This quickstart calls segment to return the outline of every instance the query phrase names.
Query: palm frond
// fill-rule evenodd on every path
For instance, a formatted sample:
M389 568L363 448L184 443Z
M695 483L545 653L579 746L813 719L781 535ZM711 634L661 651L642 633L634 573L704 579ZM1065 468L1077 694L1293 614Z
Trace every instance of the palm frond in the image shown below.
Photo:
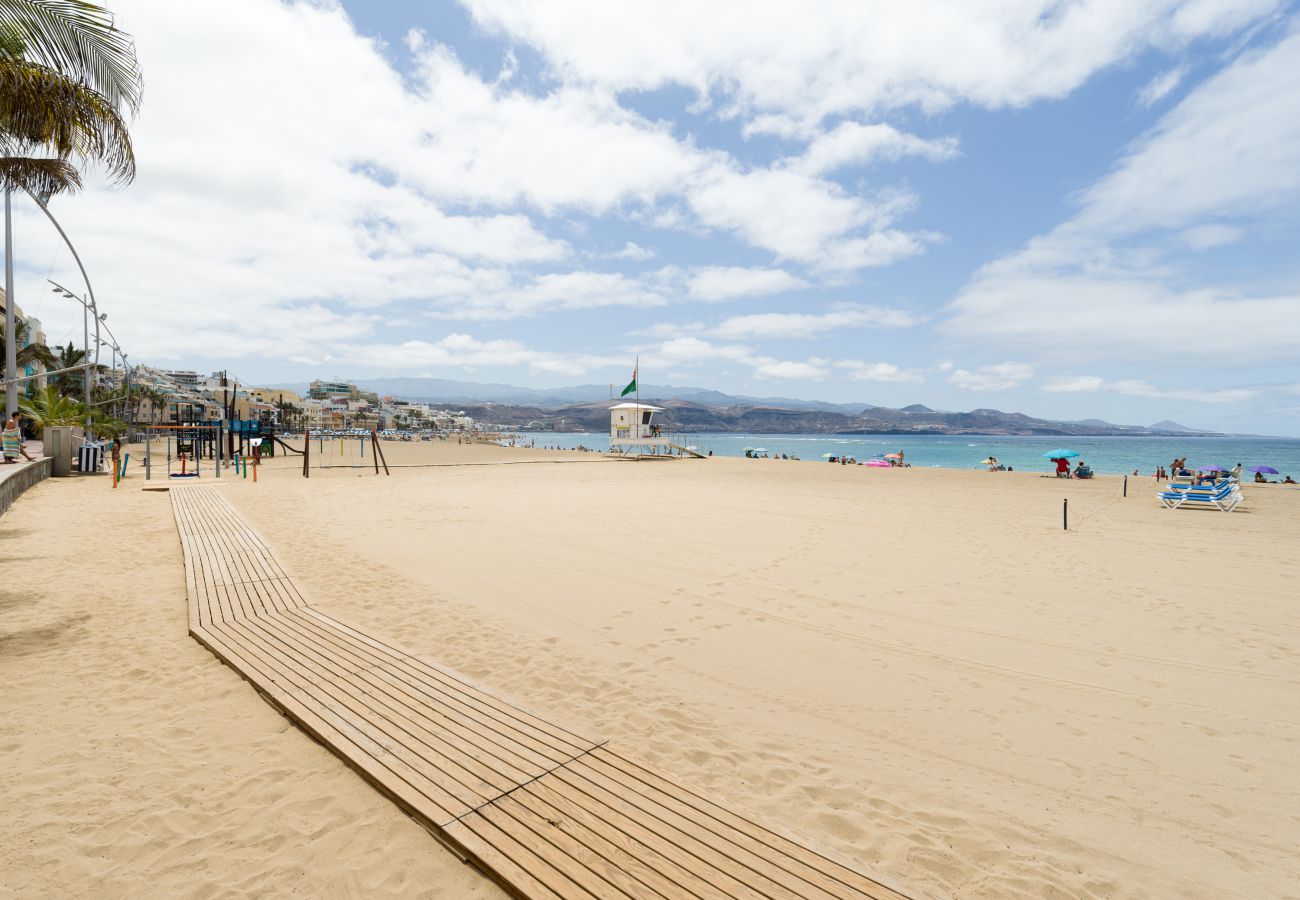
M86 0L0 0L0 32L8 35L4 43L21 42L24 58L49 66L101 94L116 108L124 107L134 113L139 109L143 83L133 41L130 35L116 28L112 15L107 9Z
M49 67L20 60L0 60L0 150L15 156L34 154L16 152L15 144L26 145L22 150L47 146L60 158L74 156L104 164L113 179L122 183L131 181L135 174L135 157L127 124L107 97L80 83L70 80Z
M2 156L0 160L0 187L28 191L39 196L46 196L61 193L71 193L81 188L82 184L79 174L75 168L65 160L56 158L37 158L18 156Z
M36 392L31 398L20 401L20 409L39 434L47 426L72 425L80 425L86 418L86 408L73 398L62 395L57 387L50 385L45 390Z

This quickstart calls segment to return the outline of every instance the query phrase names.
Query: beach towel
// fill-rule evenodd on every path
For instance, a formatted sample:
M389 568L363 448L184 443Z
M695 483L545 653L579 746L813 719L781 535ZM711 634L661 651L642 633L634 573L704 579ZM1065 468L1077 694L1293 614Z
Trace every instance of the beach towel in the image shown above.
M7 460L11 459L16 460L20 456L21 442L21 429L16 427L12 429L4 429L2 433L3 456Z

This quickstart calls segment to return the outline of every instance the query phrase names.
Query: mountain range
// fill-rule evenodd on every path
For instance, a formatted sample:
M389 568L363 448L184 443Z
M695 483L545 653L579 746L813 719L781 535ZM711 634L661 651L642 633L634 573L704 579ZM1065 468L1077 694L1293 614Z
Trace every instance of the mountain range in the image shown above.
M1199 435L1212 434L1166 420L1147 426L1118 425L1097 419L1055 421L992 409L977 409L966 412L936 411L918 403L897 409L862 402L834 403L787 398L732 395L710 389L649 384L641 386L641 401L665 407L668 426L681 432L900 434L1139 435ZM618 391L615 385L586 385L542 389L495 383L477 383L436 378L398 377L357 380L360 389L415 402L456 407L479 421L511 428L562 431L602 431L609 427L608 407ZM304 394L307 384L275 385Z

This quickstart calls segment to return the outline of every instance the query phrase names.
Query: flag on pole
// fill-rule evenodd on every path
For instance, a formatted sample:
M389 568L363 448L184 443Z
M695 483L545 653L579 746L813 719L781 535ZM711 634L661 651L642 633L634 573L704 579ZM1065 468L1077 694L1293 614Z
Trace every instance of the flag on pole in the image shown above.
M620 397L624 397L631 393L637 391L637 370L635 367L632 378L628 385L621 392Z

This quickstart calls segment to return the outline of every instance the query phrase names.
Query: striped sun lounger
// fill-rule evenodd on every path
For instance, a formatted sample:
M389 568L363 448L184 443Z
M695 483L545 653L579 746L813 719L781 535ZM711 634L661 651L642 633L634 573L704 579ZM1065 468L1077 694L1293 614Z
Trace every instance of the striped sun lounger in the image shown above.
M1192 507L1212 507L1221 511L1230 512L1242 501L1243 495L1235 484L1225 484L1214 489L1196 488L1186 488L1157 493L1157 497L1166 508L1175 509L1185 506Z

